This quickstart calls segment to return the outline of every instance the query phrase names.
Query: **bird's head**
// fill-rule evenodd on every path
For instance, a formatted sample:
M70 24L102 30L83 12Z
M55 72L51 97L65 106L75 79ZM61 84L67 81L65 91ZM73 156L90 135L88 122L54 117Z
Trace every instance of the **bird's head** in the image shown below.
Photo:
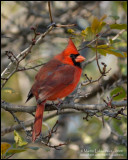
M63 62L63 63L73 65L80 67L80 63L86 59L84 57L80 55L73 42L70 38L67 46L65 50L60 54L55 57L59 57L57 58Z

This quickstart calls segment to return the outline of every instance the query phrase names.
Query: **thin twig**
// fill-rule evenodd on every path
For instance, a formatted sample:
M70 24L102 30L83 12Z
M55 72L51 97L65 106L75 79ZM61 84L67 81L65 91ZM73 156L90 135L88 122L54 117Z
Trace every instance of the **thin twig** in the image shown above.
M17 72L22 71L33 69L34 69L41 66L45 65L45 63L44 63L31 67L26 68L26 67L19 68L18 67Z
M52 25L53 21L51 10L50 1L48 1L49 14L51 22Z
M101 74L103 74L100 68L98 60L97 50L98 38L96 40L96 47L95 45L96 51L96 60L98 68Z
M55 27L73 27L77 25L75 24L70 24L64 25L60 24L56 24Z

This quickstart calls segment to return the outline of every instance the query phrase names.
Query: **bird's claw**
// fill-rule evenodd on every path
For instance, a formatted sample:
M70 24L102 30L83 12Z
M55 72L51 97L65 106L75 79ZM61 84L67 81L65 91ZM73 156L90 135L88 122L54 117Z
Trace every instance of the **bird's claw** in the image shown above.
M54 104L54 103L53 101L53 105L57 110L57 114L59 114L61 110L60 104L61 105L62 104L62 100L60 99L58 99L59 103L58 104Z

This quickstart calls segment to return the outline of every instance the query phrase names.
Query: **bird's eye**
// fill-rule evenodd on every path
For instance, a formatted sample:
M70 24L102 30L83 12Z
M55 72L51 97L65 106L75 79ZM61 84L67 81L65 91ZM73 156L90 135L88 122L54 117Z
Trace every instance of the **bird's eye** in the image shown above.
M74 58L74 54L71 54L70 57L73 58Z
M74 59L81 54L70 54L70 56L73 60Z

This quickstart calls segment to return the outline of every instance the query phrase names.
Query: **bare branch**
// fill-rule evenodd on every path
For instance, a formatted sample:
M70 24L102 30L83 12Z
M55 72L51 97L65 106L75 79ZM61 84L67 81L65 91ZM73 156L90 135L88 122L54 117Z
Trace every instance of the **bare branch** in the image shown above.
M11 132L15 130L19 130L23 129L23 126L20 124L12 126L6 128L2 128L1 131L1 135L4 136L6 134ZM54 117L58 115L59 114L55 111L52 112L48 114L49 115L44 116L43 121L45 121ZM77 114L82 112L70 110L65 110L67 111L61 111L59 112L60 116L62 114L72 114L70 113L74 114ZM34 120L35 119L24 122L24 126L27 127L32 126L34 122Z
M61 109L74 109L79 111L80 110L96 110L101 111L105 109L110 109L105 105L107 104L91 104L93 105L88 104L84 104L72 103L72 102L68 104L63 104L61 105ZM8 111L21 112L25 112L30 113L35 111L36 110L36 106L28 106L30 107L26 106L16 105L9 103L6 102L2 100L1 102L1 106L4 110ZM125 106L127 105L127 101L125 100L123 101L112 101L111 104L113 106L120 107ZM46 104L45 111L49 111L56 110L58 109L54 106L50 104Z
M49 14L50 16L51 23L53 23L53 20L51 10L50 1L48 1Z

